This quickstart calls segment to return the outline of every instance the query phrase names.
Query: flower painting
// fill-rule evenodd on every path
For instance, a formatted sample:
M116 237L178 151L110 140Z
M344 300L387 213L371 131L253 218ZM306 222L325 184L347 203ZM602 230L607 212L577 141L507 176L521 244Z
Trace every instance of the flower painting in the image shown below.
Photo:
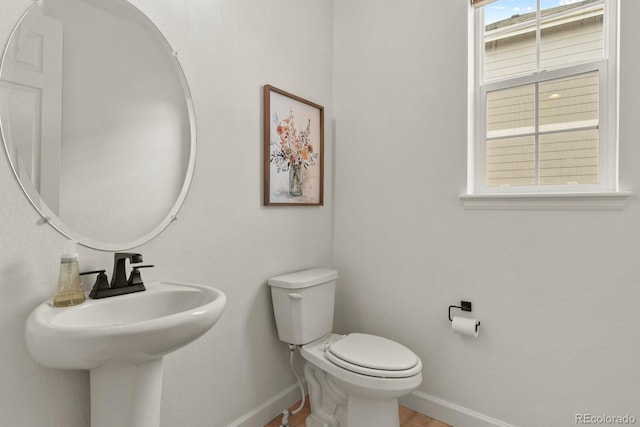
M285 172L294 166L304 166L305 169L315 165L318 155L313 149L310 136L311 132L311 119L307 120L306 126L297 129L294 123L293 111L290 111L288 116L281 120L277 111L274 111L272 119L275 125L277 137L271 143L270 158L270 162L275 165L277 172Z
M323 107L268 85L264 89L265 108L264 115L264 183L264 205L323 205Z

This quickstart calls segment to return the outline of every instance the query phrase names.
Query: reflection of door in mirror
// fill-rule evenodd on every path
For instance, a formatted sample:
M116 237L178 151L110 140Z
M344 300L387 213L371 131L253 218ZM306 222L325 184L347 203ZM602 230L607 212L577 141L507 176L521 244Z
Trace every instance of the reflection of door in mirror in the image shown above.
M61 154L61 136L62 120L60 108L62 96L63 24L56 19L42 15L41 9L37 8L34 13L26 15L6 51L2 72L3 81L0 81L0 108L7 110L1 112L3 116L11 118L6 123L5 136L12 139L18 152L10 156L22 183L32 200L42 199L56 215L59 211L59 197Z

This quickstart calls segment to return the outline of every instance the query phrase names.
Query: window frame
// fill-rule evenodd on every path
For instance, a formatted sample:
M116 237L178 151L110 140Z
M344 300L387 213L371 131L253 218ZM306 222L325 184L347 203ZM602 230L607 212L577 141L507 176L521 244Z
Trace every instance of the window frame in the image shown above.
M470 119L468 173L467 194L463 201L474 195L483 196L499 195L498 200L505 200L504 196L532 196L539 195L546 200L548 195L557 195L593 194L599 196L609 193L619 193L618 182L618 83L619 9L618 0L601 0L600 2L588 5L603 4L604 9L603 32L603 58L587 62L548 69L506 78L499 78L485 82L481 82L484 60L484 13L483 8L472 9L470 22L473 26L470 36L470 60L473 59L473 66L469 66L472 76L468 82L473 85L470 95L469 115ZM487 150L486 127L486 102L487 92L564 78L594 71L599 72L599 171L599 184L578 184L489 187L486 182L486 154ZM541 17L539 12L535 19L537 52L540 45L540 24L553 16ZM538 10L541 0L537 0ZM536 135L539 130L536 126Z

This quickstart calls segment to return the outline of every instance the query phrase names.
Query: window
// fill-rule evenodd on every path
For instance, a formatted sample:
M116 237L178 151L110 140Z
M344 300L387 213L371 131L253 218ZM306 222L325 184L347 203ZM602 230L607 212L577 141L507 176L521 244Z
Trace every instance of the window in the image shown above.
M600 193L617 192L617 0L498 0L475 10L475 55L473 115L473 140L470 144L469 194L505 194Z

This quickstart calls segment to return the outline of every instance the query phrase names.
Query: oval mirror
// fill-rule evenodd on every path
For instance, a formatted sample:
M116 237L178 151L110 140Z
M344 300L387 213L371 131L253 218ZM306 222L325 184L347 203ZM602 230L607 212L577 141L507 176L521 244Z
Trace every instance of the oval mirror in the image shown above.
M137 246L156 236L175 218L189 188L195 160L195 122L189 90L177 57L161 33L147 17L125 0L45 0L36 2L25 14L15 28L6 47L0 67L0 125L6 151L18 182L33 205L47 222L66 236L86 246L103 250L122 250Z

